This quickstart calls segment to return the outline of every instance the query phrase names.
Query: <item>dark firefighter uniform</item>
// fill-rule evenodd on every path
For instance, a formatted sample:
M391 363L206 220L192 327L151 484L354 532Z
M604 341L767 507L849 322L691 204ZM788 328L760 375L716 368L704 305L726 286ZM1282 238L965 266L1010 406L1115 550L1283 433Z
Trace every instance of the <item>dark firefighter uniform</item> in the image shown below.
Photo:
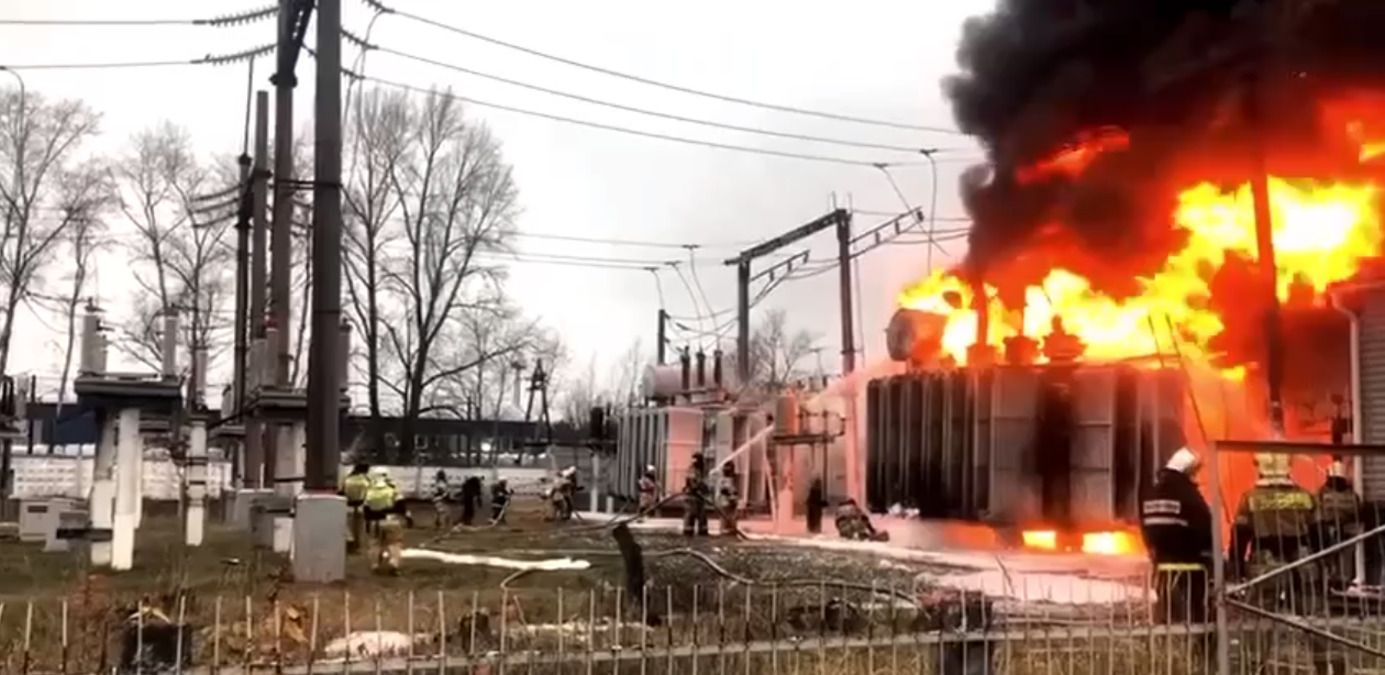
M508 507L509 502L513 494L509 487L506 479L500 478L493 484L491 494L492 524L503 524Z
M1315 550L1321 551L1361 534L1363 529L1360 499L1346 475L1341 461L1334 461L1329 470L1327 480L1318 492L1314 542ZM1324 560L1329 587L1340 589L1348 587L1355 578L1355 552L1350 548Z
M683 535L688 536L708 536L707 502L706 465L703 455L699 452L694 454L683 486L684 502Z
M854 500L848 499L838 506L836 514L835 523L840 538L858 541L888 541L887 533L877 531L871 523L869 517Z
M739 499L739 478L734 465L728 463L723 470L720 491L721 535L733 536L738 533Z
M1197 456L1187 448L1180 448L1158 474L1155 483L1141 505L1141 530L1154 570L1154 583L1156 590L1156 620L1163 623L1204 623L1207 615L1206 593L1212 552L1212 519L1209 507L1193 479L1200 465Z
M1242 497L1233 525L1230 555L1233 574L1243 578L1254 578L1298 559L1308 552L1309 538L1317 510L1312 495L1289 479L1289 456L1263 454L1255 456L1258 476L1255 486ZM1279 576L1253 588L1251 597L1263 608L1278 611L1286 600L1296 606L1282 607L1290 611L1304 611L1312 608L1304 605L1305 574L1293 573Z
M348 508L348 532L347 551L352 552L358 551L365 538L365 525L362 511L371 480L369 476L370 466L364 463L357 463L349 474L343 480L340 492L347 502Z

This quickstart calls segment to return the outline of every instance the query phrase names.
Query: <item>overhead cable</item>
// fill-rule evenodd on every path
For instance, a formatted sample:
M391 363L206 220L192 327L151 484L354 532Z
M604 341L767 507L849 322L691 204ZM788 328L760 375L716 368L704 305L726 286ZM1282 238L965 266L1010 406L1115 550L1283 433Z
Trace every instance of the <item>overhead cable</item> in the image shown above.
M958 130L945 127L922 125L861 117L772 103L722 94L657 80L578 61L475 32L439 21L389 7L376 0L369 0L367 4L381 11L491 44L562 64L598 73L686 94L728 102L778 111L839 121L909 130L961 135L966 135Z
M0 18L0 25L37 26L81 26L104 27L141 26L193 26L226 27L242 25L274 17L278 12L278 5L270 5L262 8L212 17L185 19L14 19Z
M65 70L88 69L92 70L199 65L212 65L219 66L263 56L274 50L275 45L268 44L254 48L229 54L208 55L188 60L172 60L150 61L68 63L44 64L0 64L0 70Z
M375 83L421 94L434 95L485 107L534 117L643 137L705 147L800 160L873 168L878 167L881 163L836 156L785 151L709 141L634 129L626 127L579 119L490 102L474 98L372 76L358 75L352 72L351 76Z
M773 130L760 127L749 127L632 106L524 82L429 58L385 47L366 45L365 49L373 49L407 59L547 94L613 109L703 126L788 139L839 145L843 146L917 154L922 148L893 144L875 143Z

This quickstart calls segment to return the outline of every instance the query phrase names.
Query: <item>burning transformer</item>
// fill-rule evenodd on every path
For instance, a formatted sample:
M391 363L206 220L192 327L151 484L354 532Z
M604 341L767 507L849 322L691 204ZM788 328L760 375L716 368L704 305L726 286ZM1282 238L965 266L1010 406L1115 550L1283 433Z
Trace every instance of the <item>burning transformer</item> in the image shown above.
M967 365L959 366L939 354L942 317L904 308L893 317L888 334L891 358L909 364L905 373L873 380L867 386L866 449L866 493L871 510L916 509L922 517L960 519L988 524L1031 547L1096 550L1111 547L1101 543L1138 524L1139 496L1182 440L1183 380L1178 370L1157 364L1083 363L1084 345L1055 319L1042 344L1023 335L1007 338L1003 360L981 340L967 350Z

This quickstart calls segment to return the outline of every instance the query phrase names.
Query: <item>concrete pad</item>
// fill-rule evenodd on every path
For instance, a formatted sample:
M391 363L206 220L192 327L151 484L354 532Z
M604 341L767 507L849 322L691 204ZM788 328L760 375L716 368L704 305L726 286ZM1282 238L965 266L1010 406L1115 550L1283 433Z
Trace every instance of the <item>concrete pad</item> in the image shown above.
M294 517L288 516L277 516L273 520L271 539L271 548L275 553L292 554L293 537Z
M231 524L236 529L249 532L253 527L252 516L252 509L258 499L275 494L270 490L263 490L243 489L234 491L230 496L231 506Z
M338 495L308 493L300 496L297 501L293 532L293 555L292 565L294 577L298 582L329 583L345 580L346 551L345 547L347 508L345 498Z

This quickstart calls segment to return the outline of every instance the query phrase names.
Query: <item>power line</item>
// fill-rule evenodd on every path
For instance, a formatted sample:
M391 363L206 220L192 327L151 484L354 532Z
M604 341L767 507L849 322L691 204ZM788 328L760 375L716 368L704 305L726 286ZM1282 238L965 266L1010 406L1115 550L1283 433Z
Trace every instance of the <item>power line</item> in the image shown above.
M586 237L574 235L566 235L551 233L517 231L511 234L517 237L600 244L655 248L683 249L692 244L658 241L615 238ZM743 246L756 242L750 241L730 241L721 243L703 244L696 244L700 248L734 248Z
M196 26L225 27L245 24L276 16L278 11L277 5L272 5L257 9L213 17L186 19L9 19L0 18L0 25L33 26L80 26L103 27L156 26Z
M461 35L540 58L602 74L683 93L727 102L785 112L840 121L918 131L964 135L961 131L944 127L920 125L861 117L765 102L701 90L593 65L502 40L438 21L388 7L375 0L368 0L367 4L381 11Z
M268 44L234 53L217 55L209 54L202 57L186 60L167 60L120 62L97 62L46 64L0 64L0 70L65 70L86 69L93 70L197 65L223 65L269 54L276 45Z
M658 111L594 98L579 94L550 88L504 77L384 47L366 44L364 48L373 49L407 59L551 95L619 110L687 123L735 131L789 139L854 147L916 154L924 148L879 143L875 143L773 130L764 128L742 126Z
M882 163L858 160L835 156L783 151L702 140L634 129L627 127L573 118L480 100L443 91L433 90L373 76L366 76L350 73L354 77L416 93L440 96L485 107L572 124L643 137L705 147L793 159L874 168Z

